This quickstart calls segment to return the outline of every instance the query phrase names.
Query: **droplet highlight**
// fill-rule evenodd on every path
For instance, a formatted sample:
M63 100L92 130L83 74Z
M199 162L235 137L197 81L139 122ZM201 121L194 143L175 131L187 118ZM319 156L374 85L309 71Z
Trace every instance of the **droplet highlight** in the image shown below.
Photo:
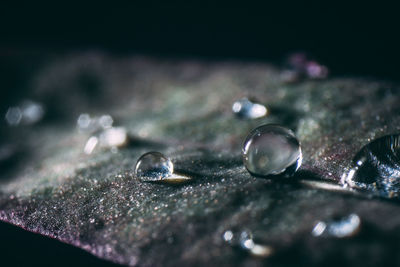
M278 175L288 177L293 175L299 168L302 162L302 155L300 143L292 131L282 126L271 124L263 125L251 131L244 141L242 150L243 162L246 168L252 175L260 177L267 177L269 178Z
M316 223L311 233L313 236L320 237L329 237L344 238L353 236L358 233L361 225L361 220L357 214L350 214L350 215L337 219L326 221L320 221Z
M250 100L247 98L243 98L234 102L232 106L232 110L235 115L240 118L247 119L253 119L260 118L266 116L268 112L267 108L263 105Z
M341 183L346 187L363 190L382 197L393 198L398 198L400 195L400 135L388 135L374 140L362 148L355 156L352 161L351 166L348 171L343 174Z

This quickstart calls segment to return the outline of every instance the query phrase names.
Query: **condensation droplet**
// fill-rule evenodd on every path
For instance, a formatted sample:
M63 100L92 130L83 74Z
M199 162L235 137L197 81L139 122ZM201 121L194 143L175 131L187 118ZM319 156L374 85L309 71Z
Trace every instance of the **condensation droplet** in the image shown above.
M246 168L253 176L268 177L276 175L290 176L294 174L300 166L302 161L302 155L300 143L294 134L291 130L281 126L272 124L266 124L268 125L263 125L251 131L244 141L242 151L243 161Z
M369 192L376 195L389 198L400 197L400 135L388 135L377 139L364 146L355 156L352 161L351 166L343 175L341 181L344 186Z
M137 162L134 170L135 175L140 181L145 182L161 182L173 184L177 184L189 182L192 178L191 177L175 173L173 164L171 160L160 152L147 152L140 157Z
M237 117L248 119L253 119L260 118L266 116L268 112L267 108L263 105L250 100L247 98L242 98L242 99L235 101L233 105L232 106L232 110Z
M313 236L320 237L318 236L326 237L330 236L340 238L351 237L358 233L361 224L361 220L357 214L352 214L338 219L326 221L321 221L317 222L313 229L311 233Z
M142 181L158 181L166 178L172 175L173 171L173 164L171 160L160 152L148 152L141 156L138 160L135 167L135 176Z

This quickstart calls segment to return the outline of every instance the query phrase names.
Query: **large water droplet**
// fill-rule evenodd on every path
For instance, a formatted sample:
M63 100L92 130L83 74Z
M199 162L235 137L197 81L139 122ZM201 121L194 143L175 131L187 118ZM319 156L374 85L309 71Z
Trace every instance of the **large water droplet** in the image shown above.
M252 101L246 98L243 98L233 103L232 107L232 111L240 118L253 119L259 118L265 116L267 113L267 108L263 105Z
M361 221L357 214L350 214L350 215L338 219L326 221L327 222L321 221L317 222L312 231L312 236L331 236L339 238L351 237L359 232Z
M141 156L138 160L135 167L135 173L136 177L142 181L159 181L164 179L172 175L173 171L173 164L171 160L160 152L148 152Z
M281 126L272 124L263 125L251 131L244 141L242 151L244 164L246 168L252 175L264 177L275 175L291 176L300 167L302 160L302 154L299 141L291 130Z
M346 186L367 191L381 196L391 198L400 196L400 135L388 135L375 140L363 147L354 157L350 170L342 176L342 183Z

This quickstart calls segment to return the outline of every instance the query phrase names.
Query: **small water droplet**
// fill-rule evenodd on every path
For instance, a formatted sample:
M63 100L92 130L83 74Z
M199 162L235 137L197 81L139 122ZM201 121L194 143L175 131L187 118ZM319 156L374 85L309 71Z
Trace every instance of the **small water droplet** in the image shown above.
M254 119L266 116L268 111L267 112L267 108L263 105L250 100L247 98L243 98L233 103L235 104L232 105L232 110L238 117L248 119Z
M364 190L383 197L393 198L400 196L400 135L389 135L377 139L364 146L354 157L350 168L342 177L342 184L347 187Z
M316 224L311 232L313 236L331 236L335 237L340 238L350 237L358 233L361 224L361 220L357 214L350 214L350 215L337 219L331 220L324 222L325 221L320 221Z
M136 164L134 173L136 178L143 182L158 182L172 184L183 184L191 181L193 177L191 177L174 172L174 167L172 161L166 156L159 152L147 152L141 156L138 160Z
M171 160L160 152L148 152L141 156L138 160L135 167L135 176L142 181L159 181L164 179L172 175L173 171L173 164Z
M244 141L242 150L243 160L246 169L254 176L266 177L276 175L290 176L294 174L300 166L302 161L302 154L299 141L291 130L281 126L272 124L266 124L268 125L263 125L251 131Z

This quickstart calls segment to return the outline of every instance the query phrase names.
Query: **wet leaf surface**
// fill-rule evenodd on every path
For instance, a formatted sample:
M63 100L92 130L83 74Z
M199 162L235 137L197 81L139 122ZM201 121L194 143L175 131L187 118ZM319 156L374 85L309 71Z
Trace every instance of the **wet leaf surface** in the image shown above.
M2 126L2 148L7 150L0 159L2 168L0 184L0 216L1 220L82 248L101 258L122 264L148 266L200 265L245 266L298 264L306 266L328 264L338 264L370 266L399 263L400 223L398 200L372 197L363 193L335 191L343 174L350 166L353 157L361 147L378 137L400 132L399 91L391 84L362 79L336 78L287 84L281 77L282 70L266 64L231 62L169 61L137 57L120 58L98 53L88 53L50 57L30 74L29 93L26 97L43 103L47 112L42 122L34 125ZM290 180L271 180L252 177L244 168L241 155L242 141L252 129L264 123L278 123L293 130L302 144L303 163L298 173ZM95 147L92 153L84 153L84 147L91 134L77 130L76 121L82 112L98 116L109 113L114 119L114 125L126 128L130 142L116 150L105 147ZM142 183L132 175L138 157L149 151L158 151L170 157L177 172L193 178L189 183L177 184ZM317 238L310 233L317 222L355 213L360 217L361 225L358 234L350 238ZM251 231L256 242L274 248L269 257L257 257L224 241L223 236L226 231L239 231L243 229ZM268 116L251 120L238 119L231 111L233 102L244 97L254 97L269 110ZM325 187L302 182L320 180Z

